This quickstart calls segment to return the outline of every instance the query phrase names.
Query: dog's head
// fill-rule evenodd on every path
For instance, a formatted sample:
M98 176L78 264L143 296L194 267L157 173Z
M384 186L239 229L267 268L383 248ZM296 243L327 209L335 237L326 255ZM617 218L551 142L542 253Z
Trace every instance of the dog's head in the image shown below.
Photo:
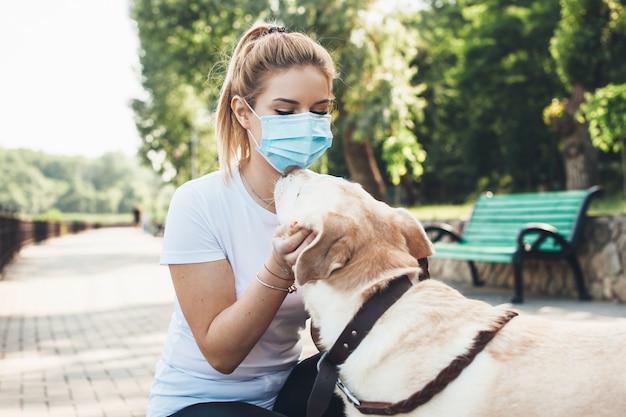
M390 271L409 268L418 268L417 259L424 258L434 253L432 246L420 222L405 209L391 207L375 199L359 185L337 177L317 174L309 170L291 169L277 181L275 189L275 201L278 219L281 224L296 222L301 226L312 229L317 235L313 242L301 253L294 266L297 283L302 285L314 280L333 280L337 286L354 286L355 280L366 281L384 275ZM342 283L345 276L350 276L349 282Z

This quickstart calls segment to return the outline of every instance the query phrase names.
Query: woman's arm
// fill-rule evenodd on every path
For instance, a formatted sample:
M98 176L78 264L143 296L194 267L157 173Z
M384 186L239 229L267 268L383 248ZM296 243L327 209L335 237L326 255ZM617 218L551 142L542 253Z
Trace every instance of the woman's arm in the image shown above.
M198 346L206 359L213 368L222 373L232 373L247 356L258 341L266 331L288 292L266 287L254 279L249 287L240 298L236 299L234 276L230 263L226 260L218 261L192 264L170 265L170 271L178 300ZM265 264L269 270L278 275L285 265L292 265L300 252L314 239L313 233L306 229L301 229L292 234L280 237L279 229L274 239L274 254L269 256ZM258 275L263 282L276 287L287 288L289 283L275 276L259 264Z

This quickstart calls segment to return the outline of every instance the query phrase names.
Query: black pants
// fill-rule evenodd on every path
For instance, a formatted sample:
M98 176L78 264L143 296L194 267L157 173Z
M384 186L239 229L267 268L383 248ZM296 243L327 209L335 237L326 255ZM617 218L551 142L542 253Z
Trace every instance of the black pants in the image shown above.
M315 355L299 363L291 373L277 398L273 411L243 402L216 402L195 404L187 407L175 413L170 417L306 417L306 412L308 397L312 389L317 372L317 365L320 355ZM331 400L330 404L323 417L344 417L344 406L342 400L335 394Z

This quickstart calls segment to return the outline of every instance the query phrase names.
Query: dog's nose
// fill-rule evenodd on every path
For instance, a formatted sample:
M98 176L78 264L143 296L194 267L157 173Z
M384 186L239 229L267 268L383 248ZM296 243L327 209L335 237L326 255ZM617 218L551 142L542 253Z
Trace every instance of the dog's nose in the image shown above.
M282 176L285 177L296 171L301 169L301 168L295 165L290 165L284 170Z

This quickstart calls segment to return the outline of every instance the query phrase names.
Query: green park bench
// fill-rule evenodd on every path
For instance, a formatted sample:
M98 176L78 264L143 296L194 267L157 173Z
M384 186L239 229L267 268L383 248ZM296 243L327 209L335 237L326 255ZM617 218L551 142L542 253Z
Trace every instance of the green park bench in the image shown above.
M446 223L433 223L425 227L426 231L434 244L435 252L434 258L468 261L474 285L479 286L484 285L473 262L504 263L512 263L514 275L514 296L511 301L515 303L523 303L523 289L522 262L527 259L564 260L568 262L573 272L580 300L590 300L581 268L575 253L575 248L581 234L582 224L591 198L601 192L601 187L595 186L585 190L562 191L497 195L486 193L480 196L474 204L471 215L462 234Z

